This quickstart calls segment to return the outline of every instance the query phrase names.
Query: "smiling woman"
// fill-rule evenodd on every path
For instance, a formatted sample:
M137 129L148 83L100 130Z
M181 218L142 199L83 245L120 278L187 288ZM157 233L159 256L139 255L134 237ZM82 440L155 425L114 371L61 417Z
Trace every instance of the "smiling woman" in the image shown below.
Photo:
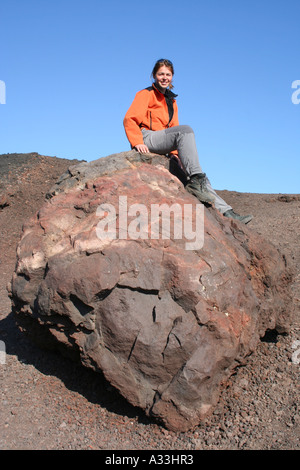
M138 92L133 102L127 112L123 121L127 137L132 147L141 153L155 153L169 155L179 159L180 163L186 174L188 181L186 185L186 190L195 196L201 202L210 205L214 204L215 208L225 216L236 219L246 224L252 219L252 215L242 216L235 213L232 209L216 192L212 187L201 167L199 161L194 132L189 125L179 125L178 114L176 99L177 95L171 92L174 69L172 62L166 59L161 59L156 62L152 72L154 82L152 86Z
M152 76L155 81L159 86L161 89L161 91L165 90L169 87L171 90L173 87L172 80L174 73L174 68L172 62L166 59L162 59L157 61L154 67L152 72Z

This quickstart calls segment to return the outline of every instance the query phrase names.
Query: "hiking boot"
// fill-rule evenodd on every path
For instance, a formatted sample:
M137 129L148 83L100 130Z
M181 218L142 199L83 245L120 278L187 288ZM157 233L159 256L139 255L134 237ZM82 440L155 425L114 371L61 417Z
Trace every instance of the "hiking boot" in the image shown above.
M188 192L192 194L201 202L211 204L215 201L215 197L213 195L209 190L207 187L206 178L206 174L204 173L199 173L201 174L196 174L191 176L189 181L185 187Z
M226 211L223 215L226 217L235 219L240 221L245 224L247 224L252 220L253 216L251 215L242 216L236 213L231 209L231 210Z

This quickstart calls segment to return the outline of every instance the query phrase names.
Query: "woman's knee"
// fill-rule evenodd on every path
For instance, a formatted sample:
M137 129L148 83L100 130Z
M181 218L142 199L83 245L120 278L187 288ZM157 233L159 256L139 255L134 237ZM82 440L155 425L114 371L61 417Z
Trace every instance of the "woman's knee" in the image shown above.
M180 124L182 125L171 127L169 127L169 128L165 130L166 135L169 136L173 136L177 138L182 137L186 136L184 135L193 134L194 136L194 132L191 126L187 126L183 124Z
M182 129L180 129L182 133L187 134L191 133L194 134L194 132L192 128L188 125L182 125L178 126Z
M182 135L187 134L194 134L194 132L192 128L188 125L180 125L172 127L171 127L165 130L166 134Z

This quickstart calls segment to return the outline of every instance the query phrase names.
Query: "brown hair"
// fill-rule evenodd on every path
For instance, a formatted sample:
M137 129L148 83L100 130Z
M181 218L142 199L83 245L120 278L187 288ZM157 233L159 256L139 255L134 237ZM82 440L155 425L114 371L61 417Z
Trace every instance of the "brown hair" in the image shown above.
M174 74L174 67L171 61L166 59L159 59L155 64L151 74L151 77L155 78L155 76L159 69L163 66L165 66L171 70L173 76ZM169 86L170 89L174 88L173 87L172 82Z

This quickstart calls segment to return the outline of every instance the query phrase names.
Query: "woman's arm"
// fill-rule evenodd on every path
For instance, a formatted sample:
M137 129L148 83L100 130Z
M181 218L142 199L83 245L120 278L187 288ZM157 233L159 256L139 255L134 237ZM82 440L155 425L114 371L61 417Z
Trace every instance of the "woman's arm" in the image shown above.
M177 126L179 125L178 112L178 108L177 103L178 102L174 101L173 106L174 112L173 116L172 123L171 127Z
M170 127L178 126L179 125L178 112L178 108L177 103L178 102L174 101L173 106L174 112ZM178 152L179 151L175 150L171 152L170 151L170 155L172 155L178 159L179 161Z
M142 133L140 127L140 125L146 117L150 98L150 92L147 90L142 90L137 93L130 107L127 112L123 121L124 126L127 137L132 147L140 147L142 153L147 153L145 150L147 149L149 153L149 151L145 145L144 145Z

